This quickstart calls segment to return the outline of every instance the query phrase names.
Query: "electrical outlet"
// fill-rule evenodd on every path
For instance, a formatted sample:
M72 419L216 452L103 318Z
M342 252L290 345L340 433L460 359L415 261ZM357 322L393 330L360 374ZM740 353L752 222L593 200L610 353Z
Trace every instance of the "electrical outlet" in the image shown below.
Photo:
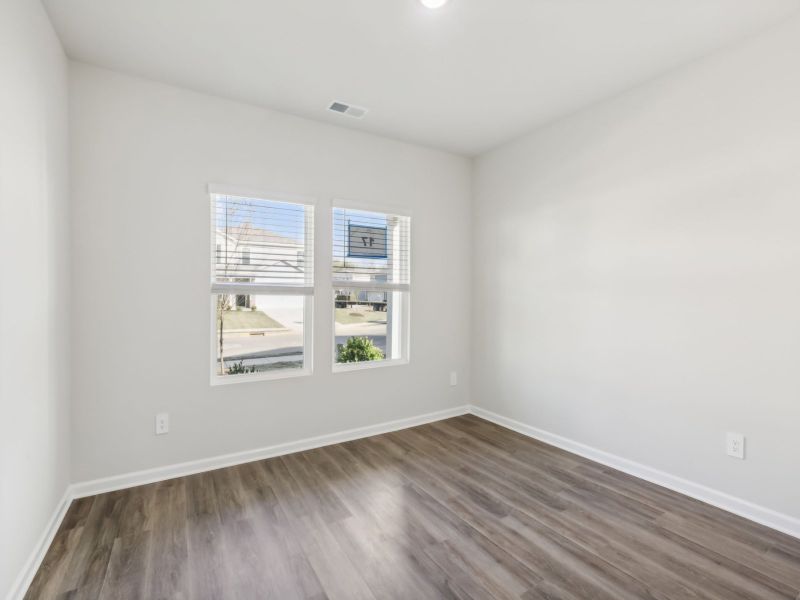
M745 439L742 434L733 432L728 432L726 438L726 451L729 456L740 459L744 459L744 451Z
M456 371L452 371L451 373L450 371L450 386L456 386L458 382L457 379L457 373Z
M155 418L155 435L161 435L169 433L169 413L158 413Z

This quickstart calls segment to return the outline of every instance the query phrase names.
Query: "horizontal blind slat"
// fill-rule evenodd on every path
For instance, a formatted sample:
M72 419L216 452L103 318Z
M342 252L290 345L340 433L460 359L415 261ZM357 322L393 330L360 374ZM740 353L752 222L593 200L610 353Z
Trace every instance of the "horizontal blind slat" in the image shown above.
M242 197L217 193L211 195L213 228L214 232L212 246L212 285L252 285L255 289L280 288L313 288L313 205L260 198Z
M332 283L334 287L389 289L410 290L410 217L406 216L345 208L333 207L333 240Z
M314 291L314 287L305 286L258 285L235 283L213 283L211 287L212 293L223 294L262 295L312 295Z

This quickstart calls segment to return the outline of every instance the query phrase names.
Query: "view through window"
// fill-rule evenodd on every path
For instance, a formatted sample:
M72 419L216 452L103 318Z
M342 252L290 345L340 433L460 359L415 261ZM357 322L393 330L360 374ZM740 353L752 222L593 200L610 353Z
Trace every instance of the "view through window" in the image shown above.
M410 289L410 218L406 216L336 207L333 211L333 266L332 270L334 315L334 363L340 366L403 360L408 358L408 340Z
M214 236L213 244L212 312L214 322L213 375L216 379L259 377L306 371L309 366L310 344L309 325L313 295L313 207L307 204L217 193L212 193Z

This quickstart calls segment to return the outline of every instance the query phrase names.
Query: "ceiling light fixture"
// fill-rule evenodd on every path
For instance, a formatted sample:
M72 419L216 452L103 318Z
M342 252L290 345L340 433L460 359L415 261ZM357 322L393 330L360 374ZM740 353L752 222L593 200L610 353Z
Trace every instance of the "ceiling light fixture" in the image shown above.
M432 9L436 9L441 7L445 5L449 0L419 0L426 8Z

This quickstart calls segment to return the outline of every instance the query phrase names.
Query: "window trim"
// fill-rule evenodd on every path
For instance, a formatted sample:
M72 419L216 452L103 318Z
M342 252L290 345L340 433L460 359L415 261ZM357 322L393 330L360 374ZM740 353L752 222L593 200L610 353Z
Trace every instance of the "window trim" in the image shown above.
M331 216L335 208L357 210L412 218L412 212L409 207L385 203L366 202L353 199L349 199L340 197L332 198L331 205Z
M407 358L401 358L399 359L394 359L375 361L368 361L349 363L334 363L333 369L333 373L344 373L358 371L381 368L384 367L408 365L411 361Z
M336 374L377 368L408 365L411 361L411 308L412 284L395 284L376 282L349 282L333 280L333 256L331 255L327 275L331 280L331 299L330 303L331 317L331 373ZM405 296L400 317L403 324L401 328L401 358L376 361L366 361L355 363L337 363L335 291L340 289L394 292L401 292ZM350 199L335 198L330 201L328 243L332 246L333 239L334 213L336 209L349 209L412 218L411 210L407 207L359 201ZM409 237L409 259L413 266L413 235ZM413 267L409 274L409 279L413 284Z
M283 369L276 371L265 371L254 373L222 376L217 373L216 314L216 293L212 292L210 296L210 359L209 367L210 371L211 385L216 386L252 382L286 379L309 376L313 374L313 343L314 339L313 315L314 295L294 293L283 295L300 296L304 297L303 349L304 367L299 369ZM311 352L306 351L311 348Z
M207 196L216 195L226 195L242 197L254 199L271 200L282 202L286 202L311 206L316 208L318 200L314 197L297 194L290 194L263 189L253 188L233 185L219 184L208 184L207 189Z
M401 358L349 363L336 363L337 348L336 337L336 308L335 303L337 290L368 291L388 291L380 286L360 285L334 285L332 289L331 315L332 321L332 355L331 360L333 373L355 371L386 366L399 366L409 364L411 358L410 353L411 295L410 290L389 290L401 292L405 295L400 317L402 323L408 323L402 329L400 340L401 346Z
M314 371L314 307L316 300L317 272L316 258L317 246L315 241L317 224L317 200L313 197L238 186L210 183L207 187L206 198L209 204L210 216L210 265L209 340L210 358L209 365L210 383L212 387L243 383L279 380L310 376ZM227 195L262 200L271 200L296 204L311 207L313 216L311 228L306 227L303 253L306 261L310 260L314 277L314 284L310 286L268 286L229 282L218 283L213 280L216 266L216 207L214 197L218 195ZM303 367L299 369L285 369L244 374L220 376L217 372L216 296L220 293L234 294L238 291L253 295L271 295L300 296L304 298L303 319ZM311 241L311 253L306 252Z

